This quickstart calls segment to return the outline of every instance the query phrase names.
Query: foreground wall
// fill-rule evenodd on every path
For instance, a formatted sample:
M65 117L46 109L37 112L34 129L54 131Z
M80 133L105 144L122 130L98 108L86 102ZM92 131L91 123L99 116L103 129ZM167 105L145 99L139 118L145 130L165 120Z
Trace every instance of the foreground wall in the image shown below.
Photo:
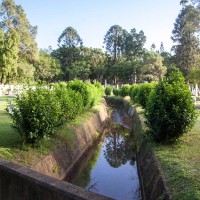
M137 161L138 175L139 175L142 197L143 200L171 200L171 197L168 189L166 183L165 178L163 174L162 169L159 162L155 156L150 144L147 140L145 133L146 129L143 116L144 110L136 106L132 105L128 102L120 98L106 98L108 105L112 105L123 108L129 115L133 120L134 123L133 128L133 132L135 140L135 143L137 151Z
M105 200L109 198L96 194L88 192L85 190L76 186L42 174L25 167L0 159L0 200L92 200L90 199L97 200Z

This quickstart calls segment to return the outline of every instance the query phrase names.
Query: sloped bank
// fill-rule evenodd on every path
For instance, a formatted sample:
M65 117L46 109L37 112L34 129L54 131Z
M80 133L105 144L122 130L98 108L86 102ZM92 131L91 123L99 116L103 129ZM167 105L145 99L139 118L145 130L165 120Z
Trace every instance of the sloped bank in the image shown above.
M135 139L135 143L137 151L137 160L138 172L140 180L141 191L143 200L172 200L171 196L167 187L166 181L164 176L159 162L155 156L155 155L151 147L151 145L145 135L145 126L144 122L143 113L144 111L136 106L132 105L124 99L120 98L111 97L107 97L106 102L110 105L123 108L133 120L134 123L133 128L133 132Z
M48 155L38 162L31 167L34 170L55 178L63 180L66 176L88 149L89 148L93 145L94 141L99 137L99 133L102 133L104 126L105 123L108 117L107 107L106 106L106 102L104 101L105 102L100 104L96 107L97 111L96 113L95 113L86 120L80 125L76 125L70 128L74 131L75 135L75 138L73 142L70 146L70 148L68 148L64 143L63 145L58 147L55 151Z

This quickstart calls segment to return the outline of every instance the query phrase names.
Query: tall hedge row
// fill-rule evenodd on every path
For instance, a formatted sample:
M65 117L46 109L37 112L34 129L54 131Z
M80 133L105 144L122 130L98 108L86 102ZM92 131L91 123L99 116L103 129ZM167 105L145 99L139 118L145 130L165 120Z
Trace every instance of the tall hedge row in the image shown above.
M18 130L19 133L27 143L35 143L42 138L48 137L55 132L56 127L61 125L74 119L81 113L87 110L97 103L104 94L104 90L101 84L97 83L93 84L89 83L84 83L78 79L74 81L70 81L68 84L64 83L53 84L49 86L45 86L37 85L34 89L30 87L25 91L19 95L15 98L14 103L13 111L11 115L13 122L14 127Z

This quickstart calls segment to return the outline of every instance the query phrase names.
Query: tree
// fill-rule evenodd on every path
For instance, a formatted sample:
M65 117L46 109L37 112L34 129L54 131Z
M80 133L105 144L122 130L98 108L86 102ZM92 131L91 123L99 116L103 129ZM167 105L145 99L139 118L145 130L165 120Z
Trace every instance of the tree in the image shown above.
M135 28L133 29L131 29L130 33L127 33L124 44L124 56L125 56L127 60L135 61L137 57L141 58L142 54L143 56L144 51L143 47L146 41L146 36L145 36L143 31L141 31L138 33L137 33Z
M123 46L123 39L125 35L126 35L125 30L123 30L121 26L117 25L114 25L110 27L110 28L107 32L104 38L104 42L106 46L106 49L107 53L111 55L113 61L116 62L122 54Z
M163 65L163 57L157 53L156 53L152 51L146 51L146 52L143 59L142 73L143 79L147 80L148 81L153 81L162 80L166 72L166 66Z
M18 47L20 39L19 35L16 32L4 34L4 33L1 29L0 32L0 44L1 42L0 49L0 73L1 83L9 82L9 81L12 76L17 74L17 70L18 54Z
M150 48L151 51L155 51L156 47L155 43L152 43L151 47Z
M19 59L24 62L33 63L37 60L37 52L38 54L37 43L36 44L35 39L37 32L37 27L35 26L30 25L30 24L23 9L20 5L16 5L13 0L2 0L2 2L0 8L0 14L1 18L0 23L0 28L3 29L3 30L5 34L10 33L16 32L20 37L19 50Z
M160 48L160 54L164 52L165 52L164 47L163 41L162 43L161 41Z
M72 27L67 27L59 37L58 40L58 46L60 47L64 46L65 47L75 47L82 46L83 42L82 40L75 29Z
M41 80L49 82L54 81L60 75L61 71L61 65L59 61L55 58L50 55L50 54L43 50L41 50L39 55L39 59L37 63L35 65L35 76L36 80Z
M187 75L191 69L192 68L199 68L197 60L199 59L200 51L199 35L200 25L200 14L199 10L192 5L187 5L185 4L189 1L180 1L183 6L183 7L175 22L173 32L172 30L173 35L171 38L175 44L172 48L175 54L175 61L176 65L180 68L184 75Z

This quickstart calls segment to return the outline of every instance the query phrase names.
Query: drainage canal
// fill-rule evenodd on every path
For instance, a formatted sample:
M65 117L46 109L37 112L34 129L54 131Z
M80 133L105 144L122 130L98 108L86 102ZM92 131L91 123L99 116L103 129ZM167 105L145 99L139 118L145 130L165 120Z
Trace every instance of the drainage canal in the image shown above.
M132 199L137 200L141 199L140 194L139 180L137 172L136 157L134 149L134 140L130 133L130 126L131 119L122 111L114 110L112 114L112 118L111 123L104 131L104 135L99 143L95 145L84 157L79 163L77 167L67 176L65 180L71 183L84 188L88 190L97 193L116 199L124 199L128 200Z

